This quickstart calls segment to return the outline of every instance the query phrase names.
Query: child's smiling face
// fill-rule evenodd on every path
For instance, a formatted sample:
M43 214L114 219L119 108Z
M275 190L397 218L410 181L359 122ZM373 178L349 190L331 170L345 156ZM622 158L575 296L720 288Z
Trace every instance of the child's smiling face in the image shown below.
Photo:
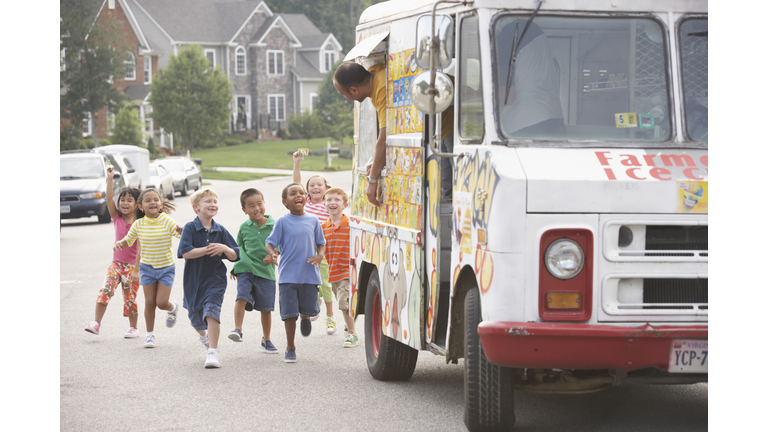
M318 176L310 179L308 185L308 192L311 199L313 203L318 203L323 201L323 196L327 189L327 187L324 179Z
M154 218L158 217L162 209L162 201L159 195L156 191L152 190L145 193L140 204L139 203L139 208L143 213L150 218Z
M133 196L129 194L125 194L119 198L118 204L118 208L120 212L123 216L127 216L135 214L135 212L137 205L136 201Z
M334 193L330 193L325 196L325 202L326 208L330 216L337 216L341 215L343 211L348 205L348 203L344 201L343 197L341 195Z
M243 208L244 213L249 216L250 220L254 222L260 223L265 217L265 205L263 197L259 194L255 194L248 197L244 200L245 205Z
M306 193L301 185L293 185L288 189L287 194L287 198L283 199L283 203L288 209L292 215L304 215L304 206L306 202Z
M217 197L212 195L208 195L199 200L195 205L194 203L193 208L198 215L198 216L202 216L205 218L213 218L217 214L218 210L218 202Z

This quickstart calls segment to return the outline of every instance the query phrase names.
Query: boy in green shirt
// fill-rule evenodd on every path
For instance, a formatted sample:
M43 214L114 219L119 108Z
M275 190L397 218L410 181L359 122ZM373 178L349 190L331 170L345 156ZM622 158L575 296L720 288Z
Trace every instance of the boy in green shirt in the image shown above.
M270 216L265 214L265 206L263 194L254 188L249 188L241 193L240 200L242 209L249 218L240 226L236 241L240 249L240 261L236 262L231 271L231 277L237 280L237 294L234 312L236 328L227 336L238 343L243 341L242 327L245 311L254 309L261 312L261 320L263 335L261 342L261 349L268 354L277 354L278 350L270 340L271 322L271 313L274 309L276 291L275 272L275 266L272 255L267 252L265 244L267 237L271 234L274 224L274 219Z

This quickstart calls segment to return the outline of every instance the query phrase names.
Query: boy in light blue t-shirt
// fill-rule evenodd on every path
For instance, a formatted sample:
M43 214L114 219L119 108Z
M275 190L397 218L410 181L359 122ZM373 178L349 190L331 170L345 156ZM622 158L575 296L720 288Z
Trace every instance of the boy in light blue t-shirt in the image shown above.
M301 316L301 334L306 337L311 333L310 317L318 314L318 286L322 283L319 270L325 251L325 240L321 225L317 218L305 214L306 193L299 183L291 183L282 190L282 202L290 212L277 220L271 234L266 240L267 251L276 262L279 253L274 248L279 248L280 261L278 266L279 284L280 314L285 326L287 343L284 361L289 364L297 361L294 340L297 318Z

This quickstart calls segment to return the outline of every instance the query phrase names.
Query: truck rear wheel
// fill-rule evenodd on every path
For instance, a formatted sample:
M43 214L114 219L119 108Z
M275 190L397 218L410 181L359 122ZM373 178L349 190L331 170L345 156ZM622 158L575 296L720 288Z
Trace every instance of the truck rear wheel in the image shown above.
M369 371L375 379L383 381L391 381L408 380L414 372L419 351L391 338L384 336L382 330L380 283L378 277L378 273L374 270L370 276L366 293L365 316L365 341L366 355Z
M512 369L497 366L489 363L484 354L478 333L477 328L482 320L480 298L478 288L474 287L466 295L464 312L465 316L464 352L465 356L464 395L465 401L464 422L469 431L473 432L484 431L506 431L511 429L515 422L513 390L513 378Z

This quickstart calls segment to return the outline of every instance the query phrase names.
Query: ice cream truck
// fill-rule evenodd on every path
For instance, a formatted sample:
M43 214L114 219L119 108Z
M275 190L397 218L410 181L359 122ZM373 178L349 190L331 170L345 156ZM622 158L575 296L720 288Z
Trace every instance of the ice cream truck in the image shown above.
M708 381L708 22L706 1L648 0L500 0L444 1L407 0L382 2L364 10L356 30L356 45L345 58L367 67L385 65L388 96L385 119L379 119L369 99L355 103L355 156L351 196L350 307L353 315L364 314L366 359L370 373L377 380L406 380L412 377L419 351L428 351L455 365L463 358L465 395L464 421L469 430L508 430L514 423L514 390L553 393L584 393L628 383L683 384ZM386 128L386 163L379 180L380 206L366 199L366 163L371 160L379 128ZM453 140L441 144L442 111L453 106ZM448 198L442 197L444 160L452 189Z

